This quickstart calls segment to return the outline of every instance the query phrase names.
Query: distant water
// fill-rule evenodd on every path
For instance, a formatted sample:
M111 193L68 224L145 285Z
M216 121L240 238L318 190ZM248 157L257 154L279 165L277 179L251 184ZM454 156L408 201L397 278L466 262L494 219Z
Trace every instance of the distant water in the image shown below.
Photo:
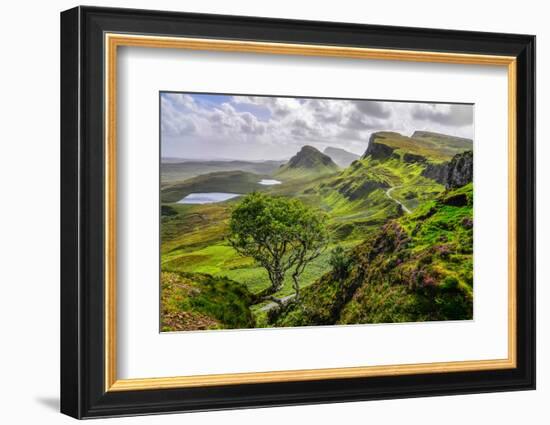
M263 179L257 183L268 186L271 185L277 185L282 183L283 182L273 179Z
M222 202L242 195L239 194L229 193L217 192L212 192L208 193L193 193L189 194L179 201L177 203L184 204L205 204Z

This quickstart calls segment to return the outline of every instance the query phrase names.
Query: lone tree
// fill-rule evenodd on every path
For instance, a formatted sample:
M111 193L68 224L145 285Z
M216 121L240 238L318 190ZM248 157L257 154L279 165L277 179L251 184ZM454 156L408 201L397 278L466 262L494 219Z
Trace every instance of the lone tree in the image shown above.
M298 200L279 197L274 197L259 193L251 193L245 197L233 211L231 217L229 226L230 230L229 242L234 249L242 255L251 257L260 265L267 270L271 285L256 295L256 304L265 300L272 300L281 306L284 302L273 295L282 288L286 274L290 271L293 281L293 288L295 292L295 301L299 301L300 293L299 278L309 263L320 255L328 244L328 234L326 226L326 214L308 207Z

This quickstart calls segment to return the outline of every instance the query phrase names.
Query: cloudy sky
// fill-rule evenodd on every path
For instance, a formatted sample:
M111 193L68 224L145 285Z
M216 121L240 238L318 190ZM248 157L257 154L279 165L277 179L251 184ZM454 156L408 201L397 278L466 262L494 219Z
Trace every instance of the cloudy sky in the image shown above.
M364 153L371 133L383 130L395 131L409 136L416 130L426 130L473 139L473 107L469 105L353 100L303 98L170 93L162 92L161 97L161 135L162 157L171 157L201 159L240 159L251 160L286 159L292 156L305 144L311 145L322 151L327 146L339 147L358 154Z

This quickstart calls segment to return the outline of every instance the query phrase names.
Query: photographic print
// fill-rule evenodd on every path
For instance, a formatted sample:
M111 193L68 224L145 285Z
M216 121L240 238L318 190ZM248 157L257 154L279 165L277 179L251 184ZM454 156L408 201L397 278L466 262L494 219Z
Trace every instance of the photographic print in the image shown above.
M473 138L473 105L401 101L160 92L160 157L161 307L161 332L461 320L473 320Z

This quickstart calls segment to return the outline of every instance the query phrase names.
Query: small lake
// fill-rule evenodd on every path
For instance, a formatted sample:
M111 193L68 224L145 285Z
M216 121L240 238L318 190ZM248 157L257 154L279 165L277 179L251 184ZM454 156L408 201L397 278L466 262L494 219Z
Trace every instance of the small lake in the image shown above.
M240 194L219 192L211 192L207 193L191 193L176 203L183 204L207 204L221 202L240 196Z
M263 179L257 183L267 186L273 185L277 185L282 183L283 182L273 179Z

